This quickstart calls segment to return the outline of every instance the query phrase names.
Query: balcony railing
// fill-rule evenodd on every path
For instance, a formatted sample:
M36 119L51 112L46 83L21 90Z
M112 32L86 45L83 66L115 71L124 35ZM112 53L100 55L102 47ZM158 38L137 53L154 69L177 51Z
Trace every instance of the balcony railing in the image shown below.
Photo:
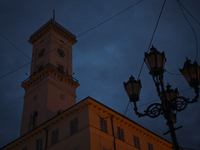
M74 78L70 75L69 76L68 72L64 72L64 68L62 69L59 68L49 63L50 64L48 64L45 66L37 70L37 72L34 72L34 74L30 76L21 83L23 84L29 80L31 78L41 71L48 67L52 68L56 70L69 78L76 82L80 82L78 80Z

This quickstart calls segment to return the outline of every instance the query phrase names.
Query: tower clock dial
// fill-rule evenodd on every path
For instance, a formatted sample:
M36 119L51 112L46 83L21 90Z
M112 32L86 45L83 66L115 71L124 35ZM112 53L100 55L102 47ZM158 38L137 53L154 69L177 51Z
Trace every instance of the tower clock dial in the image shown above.
M63 50L59 49L57 49L57 53L58 53L60 57L65 57L65 54Z
M38 54L38 58L40 58L44 55L45 51L45 49L44 49L40 50L40 52Z

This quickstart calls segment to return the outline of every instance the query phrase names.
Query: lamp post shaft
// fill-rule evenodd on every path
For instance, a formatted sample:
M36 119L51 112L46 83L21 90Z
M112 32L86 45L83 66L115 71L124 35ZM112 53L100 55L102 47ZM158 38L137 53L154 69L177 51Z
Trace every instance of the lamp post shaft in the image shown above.
M168 124L171 135L172 140L173 144L173 149L175 150L179 150L179 146L177 140L174 127L173 125L173 121L172 120L168 120Z

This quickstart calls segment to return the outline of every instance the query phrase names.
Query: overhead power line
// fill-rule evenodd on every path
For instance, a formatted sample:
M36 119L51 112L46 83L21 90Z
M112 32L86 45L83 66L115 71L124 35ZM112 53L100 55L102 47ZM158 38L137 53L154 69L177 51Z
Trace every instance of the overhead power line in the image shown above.
M196 51L195 62L197 60L198 52L198 41L196 33L193 27L187 18L182 8L182 7L192 16L195 21L197 21L198 25L200 23L190 14L192 13L189 13L187 9L181 4L179 0L177 0L178 3L182 13L185 19L188 23L192 30L194 34L196 43Z
M0 78L1 79L9 75L10 74L11 74L20 69L31 63L32 62L29 62L20 67L2 76Z
M161 11L160 12L157 22L155 28L153 32L153 34L150 41L149 45L147 49L147 53L149 51L151 44L153 40L154 36L156 32L156 30L158 26L158 24L160 20L160 18L162 14L166 1L167 0L164 0ZM137 79L138 80L140 76L144 65L144 60L143 62L139 72Z
M115 15L109 18L95 26L84 32L77 36L77 38L78 38L83 35L94 29L110 20L122 13L128 10L134 6L138 4L144 0L141 0L132 5L121 11ZM0 77L0 79L1 79L14 72L22 68L31 63L31 62L28 63L20 67L19 68L12 71ZM3 37L8 41L14 46L21 52L25 55L30 59L32 58L29 57L24 53L10 41L2 35L1 36ZM56 47L55 49L54 49L51 51L49 52L51 52L57 49ZM63 44L63 45L67 44L67 42ZM36 60L32 60L32 62L34 61Z
M0 33L1 36L5 39L18 50L24 55L31 60L31 58L20 49L13 43L8 39Z
M86 31L77 36L77 38L85 34L90 31L103 24L117 16L128 10L138 4L144 0L141 0L132 5L123 10L111 17L100 23Z

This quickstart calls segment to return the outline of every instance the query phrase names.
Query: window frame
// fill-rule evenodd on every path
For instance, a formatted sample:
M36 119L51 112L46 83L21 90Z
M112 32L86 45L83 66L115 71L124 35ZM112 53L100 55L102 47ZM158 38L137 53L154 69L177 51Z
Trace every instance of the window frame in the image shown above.
M32 113L31 114L29 118L29 122L28 131L30 131L36 128L37 127L38 113L39 112L35 111Z
M39 138L41 139L36 140L36 150L42 150L43 146L43 138Z
M124 130L122 128L118 127L117 128L118 139L123 140L121 141L125 141L124 134Z
M55 129L57 130L53 130L51 134L51 145L52 145L58 142L59 140L59 129Z
M102 147L101 146L101 150L112 150L110 148Z
M148 144L148 150L154 150L153 147L153 145L149 143Z
M27 147L23 147L22 150L28 150L28 147L26 146Z
M64 73L64 66L59 64L58 65L58 70L60 73Z
M108 133L107 122L107 120L102 117L100 117L100 130L106 133Z
M74 119L70 121L70 135L74 134L74 133L78 132L78 117L74 118Z
M133 134L134 146L139 149L140 149L140 144L139 137L138 137L134 135Z

